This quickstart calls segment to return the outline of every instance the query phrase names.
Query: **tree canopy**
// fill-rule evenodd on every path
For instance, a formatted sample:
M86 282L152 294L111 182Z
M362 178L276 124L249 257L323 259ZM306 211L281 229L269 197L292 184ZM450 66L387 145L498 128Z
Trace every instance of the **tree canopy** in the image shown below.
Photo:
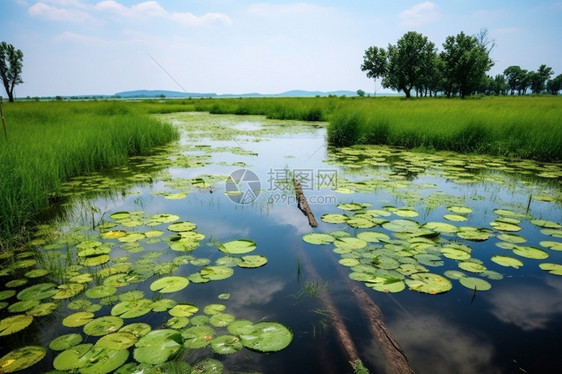
M10 102L14 102L14 97L13 92L16 85L23 83L22 77L21 76L23 64L23 53L20 49L15 50L14 46L4 41L0 43L0 76L7 94Z

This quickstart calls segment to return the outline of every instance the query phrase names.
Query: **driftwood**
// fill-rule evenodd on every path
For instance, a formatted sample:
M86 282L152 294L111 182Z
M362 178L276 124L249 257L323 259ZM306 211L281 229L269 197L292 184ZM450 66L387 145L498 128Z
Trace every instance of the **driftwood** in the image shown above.
M293 178L293 184L295 188L296 198L298 207L301 211L308 219L309 225L312 227L317 227L318 224L310 207L303 192L302 186L300 182Z

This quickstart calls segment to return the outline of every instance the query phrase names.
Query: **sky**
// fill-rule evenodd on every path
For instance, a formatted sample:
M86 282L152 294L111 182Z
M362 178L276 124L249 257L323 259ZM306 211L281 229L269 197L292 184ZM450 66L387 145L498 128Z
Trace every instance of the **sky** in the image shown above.
M537 70L542 63L552 67L556 75L562 74L562 1L512 0L443 0L425 1L393 0L346 1L326 0L293 1L201 0L40 0L0 0L0 39L23 51L23 83L15 88L16 97L38 96L107 94L140 89L154 89L225 94L259 93L274 94L295 89L314 91L361 90L368 92L385 92L380 83L368 78L360 68L365 50L371 46L385 47L396 42L406 32L415 31L425 35L441 50L446 37L461 32L472 35L485 28L496 44L490 55L496 64L488 74L496 75L511 65L518 65L527 70Z

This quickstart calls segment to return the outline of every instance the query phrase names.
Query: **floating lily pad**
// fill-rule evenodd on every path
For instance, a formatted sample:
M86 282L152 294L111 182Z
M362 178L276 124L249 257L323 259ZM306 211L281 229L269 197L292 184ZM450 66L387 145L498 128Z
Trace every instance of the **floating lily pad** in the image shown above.
M173 316L180 317L188 317L196 313L199 309L197 306L190 304L179 304L174 307L170 309L168 313Z
M40 301L38 300L23 300L18 302L14 303L8 307L8 310L13 313L20 313L39 305Z
M526 258L535 259L545 259L549 257L548 253L540 249L532 247L524 246L516 246L513 250L514 253L518 255Z
M88 323L93 320L94 316L94 313L88 312L78 312L70 315L63 319L62 324L67 327L77 327L82 326Z
M352 250L360 249L366 247L368 243L365 240L353 237L345 237L341 238L337 238L334 242L334 245L339 248L345 249Z
M460 214L468 214L472 212L472 209L468 207L462 206L448 206L447 208L450 212Z
M449 278L458 280L459 279L466 276L463 272L455 270L448 270L444 272L444 275L448 277Z
M197 224L187 221L182 221L184 222L180 222L174 223L168 226L168 230L171 231L176 232L180 232L191 231L197 228Z
M530 220L530 222L539 227L544 228L554 229L558 229L562 228L562 225L556 222L546 220L542 219L534 219Z
M150 332L137 341L135 345L134 356L135 360L141 363L151 364L154 365L164 363L180 350L182 346L182 338L180 332L172 329L159 329Z
M153 310L153 301L146 299L142 299L136 300L123 301L117 304L112 308L111 313L112 316L118 316L122 318L136 318L147 314Z
M197 362L193 365L191 373L194 374L222 374L224 369L224 365L219 361L211 358L207 358Z
M224 266L209 266L204 268L200 271L201 277L202 277L208 280L219 280L226 279L232 276L234 272L232 268Z
M119 350L126 349L132 346L137 342L138 338L134 334L126 332L115 332L102 337L96 342L96 346L104 348L111 350Z
M541 241L539 244L544 247L549 249L558 251L562 251L562 242L548 241Z
M346 215L342 214L325 214L320 217L323 222L337 224L346 223L346 221L350 218Z
M224 243L218 245L219 250L226 253L233 254L242 254L250 252L256 249L256 244L254 241L245 239L240 239L238 240L231 241Z
M218 295L218 298L222 300L228 300L230 297L230 293L223 293Z
M557 275L562 275L562 266L561 264L549 263L542 263L538 266L543 270L549 272L550 274Z
M397 219L395 220L389 221L382 224L382 227L388 230L393 232L404 233L410 233L414 232L419 229L419 225L417 222L410 220Z
M490 227L491 226L500 231L515 232L519 231L523 228L515 224L497 221L494 221L490 223Z
M227 326L235 320L235 318L233 315L226 313L217 313L219 314L215 314L210 317L210 324L216 327L225 327Z
M242 319L244 320L237 320L233 322L227 326L227 329L230 334L240 336L248 333L252 333L254 330L254 324L252 321L246 320Z
M84 284L76 283L67 283L69 284L65 284L59 285L57 288L57 292L51 297L54 299L65 299L73 297L77 295L84 290L85 286Z
M9 288L14 288L22 286L28 283L30 281L27 279L15 279L6 283L5 286Z
M151 284L150 289L153 291L158 291L161 293L170 293L179 291L183 289L188 286L189 282L187 278L179 276L168 276L155 281Z
M375 231L364 231L357 234L357 238L358 238L367 242L373 243L380 242L387 242L391 239L390 238L389 236L383 233Z
M261 352L277 352L287 347L291 342L293 338L293 333L288 328L281 324L276 322L263 322L253 325L253 332L241 335L242 344L249 349Z
M102 336L110 333L115 332L123 325L123 319L119 317L113 316L104 316L95 319L87 323L84 327L84 333L91 336Z
M257 268L265 265L268 261L266 257L261 255L247 255L242 257L240 262L238 264L239 267L246 268Z
M482 279L473 277L463 277L459 279L459 281L462 285L472 290L485 291L491 289L491 284L488 282Z
M323 245L332 243L335 239L332 235L327 234L323 233L308 233L303 236L303 240L308 243L313 244L319 245Z
M0 321L0 336L4 336L12 334L22 330L29 326L33 321L33 317L28 315L17 315L6 318Z
M58 305L52 302L48 302L50 303L43 303L36 306L28 310L25 314L36 317L49 315L50 314L54 312L58 307Z
M418 273L410 275L411 279L406 279L405 282L408 287L412 290L419 292L431 294L437 294L446 292L452 289L452 283L446 278L437 274L427 273Z
M365 208L366 207L362 204L356 203L341 203L337 205L337 208L348 211L355 211L360 210Z
M81 260L80 264L86 266L92 267L94 266L98 266L106 263L110 261L111 257L110 256L106 254L101 254L103 255L94 256L85 258Z
M470 254L463 250L450 247L444 247L440 250L444 257L455 260L468 260L471 256Z
M18 293L17 298L21 300L39 300L51 297L58 291L55 290L56 284L52 283L39 283L41 284L34 285L27 288Z
M520 244L525 242L528 240L523 237L519 235L513 234L502 233L497 236L498 239L506 242L516 244Z
M474 262L470 261L466 261L458 264L459 267L464 270L475 273L479 273L483 272L487 270L485 266L481 264Z
M38 278L46 275L49 274L49 271L45 269L35 269L25 273L25 276L29 278Z
M177 302L171 299L161 299L154 302L153 303L152 307L153 311L157 312L161 312L166 311L172 308L177 305Z
M53 340L49 344L49 348L56 351L63 351L73 347L81 343L83 338L80 334L74 333L62 335Z
M0 358L0 367L3 373L10 373L26 369L32 366L42 360L46 354L46 348L39 346L27 346L15 349Z
M0 300L5 300L10 298L16 294L16 291L14 290L2 290L4 291L0 291Z
M224 335L212 339L210 342L211 348L215 353L220 354L231 354L236 352L243 348L242 344L239 337L231 335Z
M469 219L465 216L456 214L445 214L444 217L447 220L457 222L461 222L466 221Z
M110 286L103 285L99 285L89 289L85 291L85 295L90 298L99 299L109 296L114 295L117 290L117 288Z
M126 236L127 234L125 231L121 230L117 230L113 231L108 231L101 234L100 236L105 239L117 239Z
M512 257L499 255L498 255L491 257L491 261L492 261L502 266L508 267L512 267L516 269L517 269L522 266L523 266L523 262L522 262L518 259Z
M210 344L210 341L215 337L216 333L212 327L208 326L194 326L187 329L182 332L182 336L184 339L184 345L186 348L195 349L202 348Z
M492 235L492 231L487 229L481 228L479 229L471 227L461 227L459 231L457 232L457 236L464 239L472 241L484 241L489 239Z
M366 283L367 286L377 291L387 293L395 293L403 291L405 288L405 284L404 280L398 277L392 276L385 276L383 277L379 277L371 278L368 283Z
M139 338L147 334L152 330L151 326L145 323L132 323L134 324L127 325L122 327L119 331L129 333L134 335L138 338Z
M371 228L377 225L376 224L373 220L367 218L361 217L353 217L348 219L346 223L350 226L354 228Z

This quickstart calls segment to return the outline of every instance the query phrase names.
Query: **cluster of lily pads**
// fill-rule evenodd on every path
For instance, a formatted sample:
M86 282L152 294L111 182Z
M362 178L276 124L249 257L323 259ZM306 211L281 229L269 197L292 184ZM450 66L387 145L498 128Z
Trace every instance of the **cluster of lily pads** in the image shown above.
M178 215L119 211L110 215L108 220L100 223L98 238L83 234L79 231L61 232L50 226L40 226L31 245L44 254L44 258L36 260L32 251L18 253L8 252L2 254L2 276L11 278L0 293L0 308L5 308L11 315L0 320L0 336L15 334L31 325L36 318L48 315L62 308L72 312L62 320L62 325L69 328L83 328L83 334L75 332L58 337L48 346L53 351L64 351L55 357L53 365L56 370L65 371L77 370L82 373L106 373L117 369L129 360L129 351L133 350L134 363L127 364L116 372L122 373L135 372L137 365L145 369L164 364L183 350L210 347L211 351L220 354L234 353L244 347L261 352L271 352L283 349L291 342L292 334L288 328L276 322L255 323L245 320L237 320L233 315L223 312L225 306L221 304L206 305L203 315L195 315L200 309L195 305L176 301L162 296L182 291L191 283L203 283L225 279L233 275L235 268L258 268L268 263L266 256L249 254L257 248L255 241L240 239L215 244L223 256L213 261L192 255L206 235L196 232L197 224L187 221L181 221ZM26 346L14 350L0 359L0 366L4 372L13 372L29 367L42 359L47 352L45 348L37 346ZM170 316L163 329L154 330L145 323L124 324L126 320L145 316L151 313L166 313ZM209 359L198 363L193 367L212 368L193 372L221 372L222 363ZM130 290L127 286L146 282L154 297L146 297L145 292L139 289ZM171 262L155 262L167 249L172 256ZM190 272L188 276L173 274L184 267ZM217 328L228 328L228 334L221 334ZM109 307L109 315L95 315L104 311ZM130 257L138 253L140 257L133 262ZM142 254L151 245L155 250ZM221 299L228 299L229 294L220 294ZM129 255L111 255L116 251ZM97 336L102 336L96 343L91 341ZM87 342L83 342L83 335L87 336ZM71 261L62 265L63 260Z
M479 228L467 226L458 226L445 222L427 222L422 224L410 218L420 215L411 208L400 209L387 205L379 209L371 209L371 203L341 203L337 207L347 213L327 213L320 218L323 222L343 225L360 231L354 236L344 229L326 233L314 232L303 235L303 241L317 245L334 245L333 251L340 255L339 263L350 268L349 277L381 292L400 292L407 288L415 291L432 294L444 293L452 289L453 285L450 279L458 280L460 284L470 289L481 291L489 290L492 286L488 280L498 280L504 278L501 273L487 269L482 259L474 256L471 246L466 243L486 241L494 235L499 240L495 245L512 253L506 255L495 255L490 258L496 264L517 269L523 265L523 259L543 260L549 257L549 251L562 251L562 242L546 240L540 242L541 248L523 245L527 239L513 233L521 230L518 221L526 215L503 209L496 209L497 219L490 223L491 228ZM557 238L562 238L562 224L540 219L530 219L531 223L540 228L542 233ZM449 213L444 218L454 221L464 221L473 209L463 206L448 206ZM562 264L544 262L539 264L540 268L556 275L562 275ZM445 266L447 260L455 261L458 268L444 271L443 275L436 273L434 269ZM384 230L375 230L376 226Z

